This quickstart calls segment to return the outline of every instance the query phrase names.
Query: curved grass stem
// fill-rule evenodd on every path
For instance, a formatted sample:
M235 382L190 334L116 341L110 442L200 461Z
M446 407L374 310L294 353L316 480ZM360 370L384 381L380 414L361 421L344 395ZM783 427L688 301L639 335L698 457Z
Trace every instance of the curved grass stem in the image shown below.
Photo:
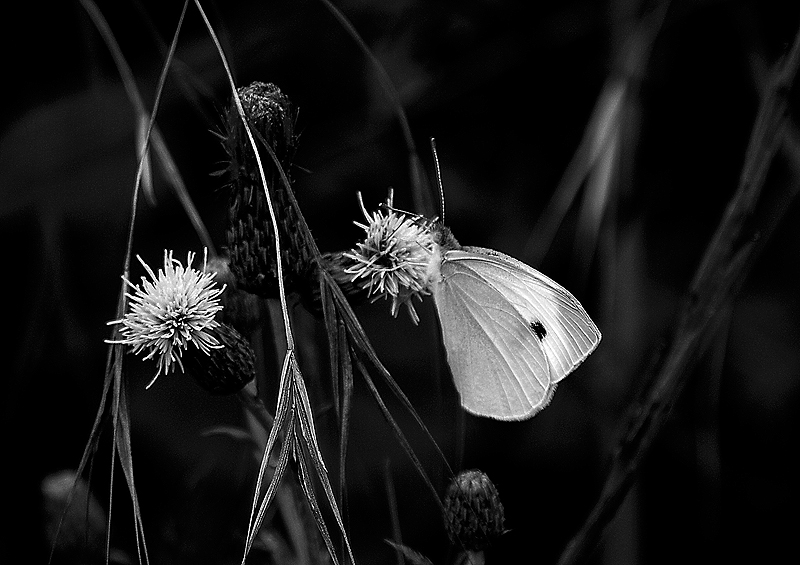
M579 562L594 549L625 498L654 440L666 421L696 362L710 341L715 327L716 315L737 293L756 257L799 189L796 182L790 185L785 198L773 209L759 217L769 218L760 226L755 225L754 213L771 164L782 145L794 139L787 119L788 105L787 95L793 84L800 65L800 29L789 53L774 70L766 86L752 131L737 189L729 203L696 272L682 306L670 343L648 374L643 376L648 385L640 401L633 406L626 429L617 444L605 482L595 506L578 532L567 545L559 560L559 565L571 565Z

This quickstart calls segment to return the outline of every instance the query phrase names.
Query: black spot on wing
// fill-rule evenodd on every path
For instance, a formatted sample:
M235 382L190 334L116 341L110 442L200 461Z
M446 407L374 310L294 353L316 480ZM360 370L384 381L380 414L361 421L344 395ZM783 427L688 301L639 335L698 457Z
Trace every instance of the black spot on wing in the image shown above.
M534 333L541 342L547 335L547 331L542 322L538 320L534 320L534 321L530 323L529 327Z

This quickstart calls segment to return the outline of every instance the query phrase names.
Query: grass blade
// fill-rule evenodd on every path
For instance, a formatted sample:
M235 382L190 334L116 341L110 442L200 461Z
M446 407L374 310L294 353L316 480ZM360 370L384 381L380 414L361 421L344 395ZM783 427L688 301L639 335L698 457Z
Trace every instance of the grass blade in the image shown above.
M260 526L260 520L256 518L261 488L272 451L277 442L279 434L293 418L291 397L292 393L291 382L289 378L290 364L290 355L286 354L280 376L278 396L276 411L263 454L260 466L249 520L247 548L245 554L249 551L252 541Z
M314 517L319 530L331 558L334 564L338 565L339 562L336 556L336 549L334 546L315 494L313 482L311 478L303 449L301 445L295 443L295 458L298 464L298 475L300 479L300 485Z
M122 374L122 357L120 356L115 364L114 375L114 407L112 415L114 423L114 442L132 502L136 535L137 551L141 563L143 554L145 563L149 563L148 555L140 506L134 480L130 435L130 417L126 384ZM122 346L117 345L121 350Z
M287 426L287 432L277 460L272 478L258 508L257 512L249 527L249 530L242 559L242 565L244 565L247 556L258 534L266 512L276 496L277 491L286 470L295 438L294 426L295 418L294 410L289 411ZM265 450L264 461L268 461L270 452ZM260 489L261 481L259 481L256 486ZM257 501L258 492L253 502ZM262 463L262 468L266 466L266 463ZM263 473L259 475L263 479Z
M339 359L341 360L342 390L341 415L340 422L340 434L339 457L340 461L339 480L339 496L340 502L344 500L346 469L346 460L347 446L349 434L349 423L354 383L353 376L352 360L349 353L346 330L343 323L339 322L337 330L337 344L339 347Z
M135 184L137 192L142 179L152 178L149 169L149 148L152 142L153 149L166 178L182 205L204 247L216 254L212 239L193 202L175 162L159 130L154 124L168 71L171 66L189 0L185 0L173 38L159 79L152 114L147 111L131 70L106 20L92 0L80 0L98 30L111 53L129 99L134 109L139 124L148 124L141 145L138 149L139 162ZM149 195L145 186L145 193L150 201L155 201L151 186Z
M609 151L619 151L612 148L620 143L620 122L623 117L626 100L632 95L630 85L636 76L640 75L649 58L653 43L662 27L670 2L666 0L658 6L637 25L619 53L620 65L624 70L624 76L610 76L601 89L581 140L560 181L536 223L524 247L523 256L533 265L540 264L550 247L562 222L581 187ZM596 188L603 189L601 172L596 180ZM600 195L595 195L594 199L604 204Z
M800 29L798 29L788 56L774 72L759 108L748 145L737 189L730 201L696 271L680 313L670 344L646 378L650 384L639 402L633 406L626 429L618 441L604 485L594 507L582 526L565 548L559 560L560 565L579 563L599 542L603 533L624 500L638 470L690 375L692 367L707 343L718 311L735 295L767 238L755 226L748 225L775 155L787 140L788 118L788 95L800 66ZM788 207L781 202L775 212L766 215L772 223L765 232L770 233ZM800 188L796 182L791 186L789 198L794 198Z
M387 95L395 111L401 129L408 153L409 165L409 172L413 189L412 194L415 210L425 216L430 217L435 215L429 187L418 154L406 113L397 91L386 70L367 45L354 26L341 10L334 5L328 0L320 0L337 20L356 43L359 48L376 71L379 82Z
M341 412L338 382L339 384L340 366L341 360L339 334L340 318L336 312L331 293L322 275L323 271L320 268L318 280L323 319L326 329L326 336L337 336L336 340L328 338L329 365L331 370L332 391L336 416L341 422Z
M298 421L301 427L301 432L305 442L306 451L310 456L338 526L343 535L346 548L351 561L355 563L348 537L344 525L333 491L321 453L314 428L313 415L304 381L299 369L295 362L295 369L293 376L295 391L298 397ZM319 513L318 524L321 529L325 527L324 520ZM300 456L299 461L301 468L306 464L304 458ZM333 547L329 538L326 534L326 544L330 544L329 549ZM331 557L336 560L335 551L331 551ZM309 503L313 504L313 500L309 498ZM317 515L318 508L314 514Z
M436 501L442 510L444 510L438 493L424 469L416 454L389 410L380 395L366 368L357 356L355 356L356 364L384 417L389 424L399 442L409 457ZM447 465L444 455L439 451L440 454ZM439 445L433 442L437 449ZM426 432L428 428L424 428Z
M75 474L76 478L82 476L86 468L90 463L98 447L102 422L107 419L108 414L107 407L109 396L113 381L112 372L112 361L116 346L110 346L108 350L105 375L101 397L101 401L95 416L90 433ZM61 531L64 519L75 495L78 481L74 482L70 490L60 516L54 537L54 542L49 552L48 563L52 561L53 556L56 546L55 540L57 540Z

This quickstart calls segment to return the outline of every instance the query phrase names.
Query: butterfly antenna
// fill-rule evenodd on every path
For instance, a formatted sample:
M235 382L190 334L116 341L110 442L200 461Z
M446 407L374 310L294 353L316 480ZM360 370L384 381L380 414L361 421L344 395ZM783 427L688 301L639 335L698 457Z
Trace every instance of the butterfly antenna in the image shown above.
M431 148L433 155L435 167L437 183L439 189L440 203L441 214L440 215L441 223L444 224L445 215L444 202L444 196L441 172L436 147L435 138L431 137L430 140Z

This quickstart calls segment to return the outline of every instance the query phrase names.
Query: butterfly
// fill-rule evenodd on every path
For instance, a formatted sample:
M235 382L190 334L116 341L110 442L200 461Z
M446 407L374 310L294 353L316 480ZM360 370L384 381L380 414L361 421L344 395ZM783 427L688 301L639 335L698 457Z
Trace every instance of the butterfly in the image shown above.
M600 342L601 333L579 302L569 291L530 266L498 251L477 247L462 247L442 221L393 208L392 190L380 212L368 213L359 194L359 202L367 224L355 223L366 231L366 239L344 256L353 264L344 270L374 298L392 297L392 314L396 316L400 305L406 305L415 324L420 320L410 300L432 294L440 323L447 359L463 408L476 415L501 420L522 420L532 417L548 404L558 383L582 363Z
M547 405L558 383L575 369L595 350L601 339L601 333L577 299L559 284L523 262L491 249L460 246L447 227L439 225L434 228L434 249L429 270L429 287L435 303L448 363L464 409L473 414L500 420L522 420L532 417Z

